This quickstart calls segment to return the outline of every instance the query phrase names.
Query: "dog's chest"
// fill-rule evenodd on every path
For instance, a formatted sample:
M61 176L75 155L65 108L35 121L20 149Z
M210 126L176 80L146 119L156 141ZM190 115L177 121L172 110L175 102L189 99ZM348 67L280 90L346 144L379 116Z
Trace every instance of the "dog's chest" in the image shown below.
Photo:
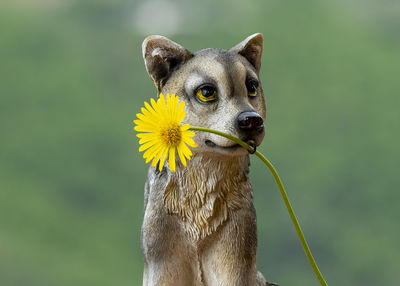
M252 195L251 186L248 177L248 157L226 159L222 160L217 158L201 156L194 156L189 165L185 168L181 168L171 175L164 193L164 206L169 214L177 216L185 231L191 239L197 241L203 239L217 230L229 217L230 212L244 207L248 207L252 202Z

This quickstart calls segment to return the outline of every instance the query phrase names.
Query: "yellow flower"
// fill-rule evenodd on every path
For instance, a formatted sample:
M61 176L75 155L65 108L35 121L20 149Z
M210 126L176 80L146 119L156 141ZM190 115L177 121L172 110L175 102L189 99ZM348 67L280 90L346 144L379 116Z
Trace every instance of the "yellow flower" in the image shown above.
M189 124L180 125L186 113L184 109L185 102L179 102L178 97L173 94L171 96L167 93L166 99L161 92L160 97L157 101L151 98L151 106L146 102L144 103L145 107L142 107L141 112L136 115L138 119L133 122L137 125L133 128L139 132L144 132L136 135L140 138L139 145L140 143L139 152L146 150L143 155L147 163L153 159L152 164L153 168L160 160L159 169L161 171L167 157L171 171L175 171L176 151L182 163L186 167L186 159L190 160L192 153L188 146L198 147L191 137L196 134L189 130L190 126Z

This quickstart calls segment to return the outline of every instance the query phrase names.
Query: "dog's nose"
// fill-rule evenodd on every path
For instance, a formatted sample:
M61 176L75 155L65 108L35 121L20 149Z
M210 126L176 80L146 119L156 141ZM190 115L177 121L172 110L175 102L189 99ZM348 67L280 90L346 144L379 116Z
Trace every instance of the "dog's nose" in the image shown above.
M237 118L239 126L240 129L246 131L261 131L264 126L262 117L256 112L252 111L248 111L246 112L242 112Z

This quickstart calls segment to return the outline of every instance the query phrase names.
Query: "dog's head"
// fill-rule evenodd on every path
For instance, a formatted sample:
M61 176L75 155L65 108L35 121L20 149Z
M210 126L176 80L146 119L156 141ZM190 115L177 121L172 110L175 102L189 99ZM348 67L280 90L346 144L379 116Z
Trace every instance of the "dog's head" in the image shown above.
M259 78L259 72L261 64L261 56L263 48L263 39L261 34L253 34L230 50L214 49L204 49L192 54L180 45L162 36L148 36L143 43L143 55L147 71L157 87L158 92L176 94L181 100L185 101L186 116L183 122L195 126L206 127L222 131L237 137L246 142L251 142L258 146L261 142L265 134L264 123L266 112L263 92ZM235 155L246 154L247 150L237 145L233 141L217 135L201 132L196 132L195 141L200 146L193 151L198 152L216 152L226 155Z

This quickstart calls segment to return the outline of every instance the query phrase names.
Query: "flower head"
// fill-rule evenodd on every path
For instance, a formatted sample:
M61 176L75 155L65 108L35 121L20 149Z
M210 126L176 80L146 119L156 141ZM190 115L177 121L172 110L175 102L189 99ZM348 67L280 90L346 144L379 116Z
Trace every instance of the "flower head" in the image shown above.
M141 112L136 115L138 119L133 122L137 125L133 128L139 132L144 132L136 134L140 139L139 143L142 145L138 148L140 152L146 150L143 155L147 163L152 160L153 168L160 160L159 169L161 172L165 161L168 156L169 167L174 172L176 168L175 160L177 152L183 165L186 166L186 159L190 160L192 153L188 146L198 147L191 137L196 134L189 130L190 126L189 124L180 125L186 113L184 109L185 102L179 102L178 97L173 94L165 97L161 92L158 100L151 99L151 106L146 102L144 103L145 107L142 107Z

